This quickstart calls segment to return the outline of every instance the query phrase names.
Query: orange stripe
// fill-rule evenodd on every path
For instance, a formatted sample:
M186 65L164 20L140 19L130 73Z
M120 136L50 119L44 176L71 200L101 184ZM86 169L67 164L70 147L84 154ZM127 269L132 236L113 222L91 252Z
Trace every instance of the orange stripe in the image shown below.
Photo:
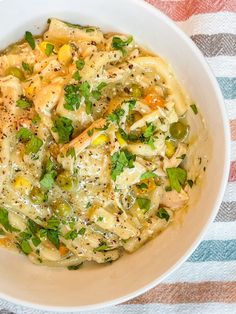
M231 120L230 123L231 133L231 137L234 142L236 139L236 120Z
M186 20L191 16L195 14L208 13L215 13L221 11L229 11L236 12L236 7L235 0L184 0L176 1L150 0L145 0L155 6L166 14L173 19L177 21Z
M156 287L148 292L134 299L127 302L126 304L134 304L161 303L165 304L188 303L200 303L213 302L232 303L236 303L236 282L204 282L200 283L187 283L165 284L161 284Z

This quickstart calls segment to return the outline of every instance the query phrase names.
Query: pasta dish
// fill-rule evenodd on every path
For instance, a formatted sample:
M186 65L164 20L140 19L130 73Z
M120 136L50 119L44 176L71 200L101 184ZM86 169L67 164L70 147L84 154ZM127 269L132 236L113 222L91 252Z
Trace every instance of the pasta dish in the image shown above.
M132 253L169 226L178 212L188 207L191 191L198 184L200 172L205 170L205 164L198 158L199 167L192 171L187 162L192 158L191 148L195 140L190 136L194 121L200 117L197 106L186 95L176 78L170 65L164 60L140 47L130 35L103 32L97 27L76 25L53 18L48 21L48 27L42 36L34 36L27 30L22 41L11 45L0 54L0 192L0 245L23 252L33 263L50 266L67 267L72 270L78 269L85 261L104 263L115 261L125 252Z

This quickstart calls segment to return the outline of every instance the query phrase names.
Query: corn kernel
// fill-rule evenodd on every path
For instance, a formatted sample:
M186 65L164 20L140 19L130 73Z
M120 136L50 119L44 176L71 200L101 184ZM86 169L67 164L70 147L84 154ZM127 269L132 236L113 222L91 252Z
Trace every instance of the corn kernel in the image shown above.
M103 145L109 142L109 139L107 135L103 134L100 135L92 141L92 145L95 146Z
M117 131L116 136L116 137L121 147L128 145L127 144L127 143L122 137L119 131L118 133Z
M174 142L168 141L165 142L166 146L166 151L165 153L168 158L170 158L174 155L175 151L175 147L173 143Z
M72 49L70 45L69 44L65 44L61 47L60 48L58 52L58 59L60 63L64 64L68 64L72 59Z
M23 190L27 192L28 191L31 189L31 183L27 179L22 176L17 176L13 183L13 185L14 187L19 190Z

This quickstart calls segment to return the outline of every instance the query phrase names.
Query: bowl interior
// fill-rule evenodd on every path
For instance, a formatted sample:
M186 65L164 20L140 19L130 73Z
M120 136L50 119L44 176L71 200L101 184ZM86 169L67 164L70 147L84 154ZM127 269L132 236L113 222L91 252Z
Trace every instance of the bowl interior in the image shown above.
M66 269L56 269L34 266L25 257L1 249L0 260L0 295L8 299L16 299L22 303L32 304L45 309L51 307L67 309L73 307L81 309L85 307L94 308L100 304L111 304L123 301L140 293L157 283L189 254L199 241L199 237L216 212L221 200L228 172L229 136L221 95L218 90L214 79L197 48L178 30L174 24L162 14L142 1L132 0L109 1L105 0L21 0L8 0L0 3L1 20L0 25L0 50L9 44L22 38L25 31L29 30L39 35L46 26L46 22L49 17L57 17L71 22L83 24L98 25L105 31L116 31L133 34L137 41L144 46L165 57L169 61L185 88L199 106L204 117L212 140L212 157L207 168L202 190L197 203L192 205L185 218L183 224L173 226L132 255L126 255L116 262L106 266L89 266L75 272L71 272Z

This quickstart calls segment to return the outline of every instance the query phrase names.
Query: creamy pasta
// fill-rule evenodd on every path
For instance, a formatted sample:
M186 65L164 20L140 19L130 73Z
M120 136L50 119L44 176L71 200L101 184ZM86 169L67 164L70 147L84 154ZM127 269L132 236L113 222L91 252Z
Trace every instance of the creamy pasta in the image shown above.
M86 261L105 263L117 260L124 251L133 252L166 228L175 218L175 212L188 206L191 189L195 186L202 167L195 171L189 171L186 165L191 149L190 135L191 127L190 119L195 120L199 115L197 106L191 103L176 78L169 64L161 58L146 51L137 44L132 36L112 33L104 33L97 27L75 25L53 18L48 21L48 30L41 36L34 37L30 32L26 32L24 40L10 46L0 54L0 108L1 112L0 139L0 244L23 252L33 263L50 266L59 266L77 269Z

